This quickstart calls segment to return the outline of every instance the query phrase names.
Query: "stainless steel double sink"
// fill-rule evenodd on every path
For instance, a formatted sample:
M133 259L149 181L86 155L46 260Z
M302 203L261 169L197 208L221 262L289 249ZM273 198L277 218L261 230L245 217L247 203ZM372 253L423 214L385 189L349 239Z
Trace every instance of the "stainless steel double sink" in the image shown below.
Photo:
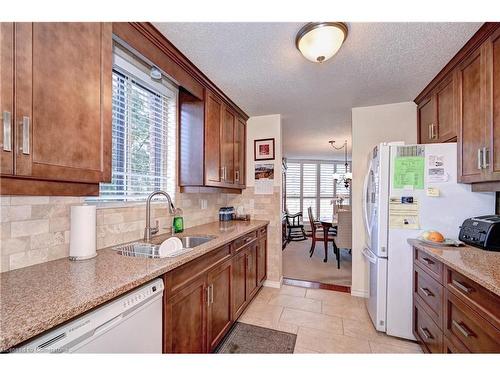
M131 257L154 258L160 258L159 249L161 243L155 243L154 239L150 242L136 242L117 246L113 248L118 254ZM207 235L205 236L192 236L178 237L182 243L182 249L166 257L176 257L187 253L191 251L195 248L216 238L217 237Z

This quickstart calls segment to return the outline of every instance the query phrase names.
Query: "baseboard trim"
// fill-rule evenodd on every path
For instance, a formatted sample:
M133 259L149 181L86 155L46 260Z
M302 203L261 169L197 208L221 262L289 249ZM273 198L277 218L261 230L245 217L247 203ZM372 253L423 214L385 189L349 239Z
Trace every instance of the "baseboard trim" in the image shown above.
M368 291L362 290L355 290L351 289L351 295L354 296L358 297L367 298L369 297L369 295Z
M283 276L282 278L281 276L280 281L274 281L268 280L266 279L263 284L263 286L267 287L280 289L282 284L283 284Z

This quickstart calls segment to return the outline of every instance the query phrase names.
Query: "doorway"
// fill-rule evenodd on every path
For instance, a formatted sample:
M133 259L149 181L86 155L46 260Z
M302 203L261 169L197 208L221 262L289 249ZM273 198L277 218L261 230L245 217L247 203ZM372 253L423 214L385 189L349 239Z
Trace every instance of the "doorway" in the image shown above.
M283 164L285 185L283 191L284 220L283 225L284 234L283 239L285 245L282 252L284 284L298 285L302 282L321 286L326 289L350 289L352 276L351 234L352 229L350 205L351 199L351 186L345 186L344 182L334 180L334 173L346 173L344 161L320 160L288 160ZM323 239L324 231L320 221L332 222L332 228L328 233L328 237L334 237L328 243L326 255ZM293 228L292 232L298 232L299 236L289 236L290 227L298 224L300 228ZM293 223L290 218L298 214L299 218ZM301 225L305 234L301 239ZM309 207L311 212L311 221L309 217ZM312 239L314 231L316 242ZM337 253L339 254L340 262L338 262ZM311 224L316 226L313 231Z

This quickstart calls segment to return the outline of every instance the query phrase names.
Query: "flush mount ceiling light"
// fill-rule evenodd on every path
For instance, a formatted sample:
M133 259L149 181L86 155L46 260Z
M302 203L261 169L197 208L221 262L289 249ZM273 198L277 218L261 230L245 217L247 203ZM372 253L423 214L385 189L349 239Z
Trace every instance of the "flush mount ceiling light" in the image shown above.
M296 46L305 58L313 62L323 62L334 56L341 47L347 37L348 31L346 23L336 22L318 22L316 23L309 23L300 29L296 37Z

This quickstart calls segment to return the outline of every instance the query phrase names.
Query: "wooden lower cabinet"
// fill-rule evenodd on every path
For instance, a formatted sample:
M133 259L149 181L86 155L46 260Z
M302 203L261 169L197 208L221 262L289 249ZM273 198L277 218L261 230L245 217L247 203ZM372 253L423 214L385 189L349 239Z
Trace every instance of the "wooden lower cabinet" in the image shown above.
M208 310L207 317L208 339L208 350L212 351L232 325L232 261L229 260L208 272L207 277L207 304Z
M233 259L233 313L234 319L237 319L241 314L246 306L247 299L246 266L247 255L245 251L241 251Z
M257 273L257 251L258 247L256 242L246 250L247 256L247 266L246 281L247 295L248 295L247 299L252 298L256 293L258 291L259 285Z
M164 352L169 353L204 353L207 351L206 338L206 277L202 276L191 282L171 298L167 298L164 308Z
M435 258L418 249L414 249L413 296L413 333L424 351L430 353L500 353L500 297L440 262Z
M262 232L253 232L235 240L230 244L214 250L164 275L165 286L164 305L164 345L163 349L164 353L208 353L214 350L256 294L265 279L266 271L261 268L266 266L263 261L267 256L267 231ZM245 246L240 245L249 239ZM259 240L255 239L259 233Z
M257 246L257 280L260 286L264 282L267 276L266 269L267 271L267 237L259 238Z

